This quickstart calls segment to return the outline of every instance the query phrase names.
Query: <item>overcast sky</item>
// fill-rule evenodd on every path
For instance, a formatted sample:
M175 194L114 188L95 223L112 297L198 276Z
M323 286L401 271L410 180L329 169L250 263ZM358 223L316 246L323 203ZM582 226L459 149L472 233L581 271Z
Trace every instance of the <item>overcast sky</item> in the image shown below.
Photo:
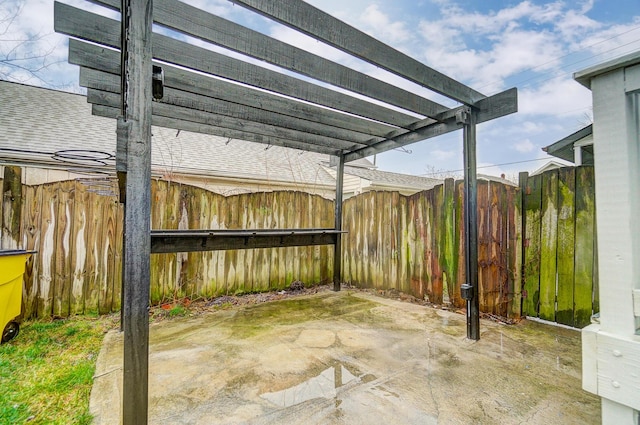
M544 165L546 156L540 149L588 125L591 119L591 93L572 79L573 72L640 49L640 0L497 1L492 0L307 0L313 5L376 37L407 54L487 95L491 95L516 86L519 93L519 113L478 126L478 164L482 173L515 175L519 171L532 171ZM78 92L78 68L67 64L67 37L53 33L53 0L0 0L0 58L21 58L47 54L45 68L35 77L17 67L0 64L0 78ZM382 170L424 175L437 171L456 171L462 168L462 132L457 132L408 146L409 152L392 151L378 156L377 163ZM376 68L353 59L321 43L293 34L291 30L256 16L227 0L188 0L193 4L295 45L306 48L335 61L345 63L378 78L397 84L397 79ZM80 0L62 0L66 3L93 10L101 9ZM427 90L404 86L438 101L443 101ZM15 51L16 40L35 39L32 43L22 43ZM13 22L5 19L17 14ZM34 65L25 61L14 64Z

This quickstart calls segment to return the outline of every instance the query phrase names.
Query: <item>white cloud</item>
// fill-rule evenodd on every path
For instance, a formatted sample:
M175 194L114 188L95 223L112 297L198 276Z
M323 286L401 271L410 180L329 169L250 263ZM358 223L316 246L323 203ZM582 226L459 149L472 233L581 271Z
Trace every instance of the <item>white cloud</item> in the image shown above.
M411 39L411 33L407 28L405 23L401 21L392 21L389 17L381 11L378 5L374 4L367 7L361 17L361 19L365 25L373 29L372 33L375 37L392 44L396 44L405 42Z
M459 152L452 150L448 150L436 149L431 151L431 155L433 160L438 161L443 161L451 159L455 157L458 153Z
M536 146L528 139L526 139L519 142L512 146L512 148L521 153L526 153L533 152L536 148Z
M536 87L531 87L519 90L519 114L525 115L532 114L562 116L573 115L578 116L582 115L591 104L591 92L576 82L568 76L560 78L555 78L545 82L541 85Z

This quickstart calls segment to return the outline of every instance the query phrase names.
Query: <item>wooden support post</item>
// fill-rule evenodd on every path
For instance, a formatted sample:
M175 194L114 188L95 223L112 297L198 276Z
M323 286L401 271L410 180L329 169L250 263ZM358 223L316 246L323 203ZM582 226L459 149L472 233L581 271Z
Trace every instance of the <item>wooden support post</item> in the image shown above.
M17 249L20 243L22 196L21 168L17 166L13 166L5 165L4 170L2 189L2 215L1 222L2 228L0 242L0 248L7 249Z
M461 120L464 124L463 129L464 185L465 239L465 267L467 284L471 286L470 296L467 300L467 338L474 340L480 340L479 311L478 259L477 185L476 148L476 114L471 108Z
M126 146L125 223L126 228L123 290L124 294L123 313L124 345L123 425L146 424L148 419L148 360L149 326L148 317L150 278L150 214L151 100L152 65L151 60L152 0L123 0L122 10L123 40L123 84L122 91L123 99L122 124L127 128L123 140Z
M338 158L338 162L336 168L336 186L335 209L335 231L342 231L342 214L343 192L344 169L345 159L344 155L341 154ZM341 243L342 235L337 233L334 249L334 270L333 277L334 291L340 291L341 285L341 266L342 254Z

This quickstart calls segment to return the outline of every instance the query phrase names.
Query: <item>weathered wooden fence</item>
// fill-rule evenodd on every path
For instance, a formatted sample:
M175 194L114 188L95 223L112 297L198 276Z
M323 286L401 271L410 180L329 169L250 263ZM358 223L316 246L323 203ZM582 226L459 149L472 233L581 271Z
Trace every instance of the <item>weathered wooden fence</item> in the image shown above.
M595 226L595 183L593 167L569 167L530 177L524 172L520 177L520 188L489 181L478 181L478 251L480 311L507 317L530 316L577 327L588 325L591 314L598 311L596 231ZM343 242L343 279L348 282L378 289L396 289L439 304L446 298L455 306L464 307L464 301L460 299L459 285L465 281L462 223L462 182L447 180L444 185L407 197L395 193L371 192L347 200L343 209L345 216L344 229L349 231Z
M524 286L525 294L522 312L526 315L577 327L583 327L589 323L592 312L598 312L597 261L595 218L595 180L593 167L570 167L545 172L541 175L530 177L525 174L520 176L524 199Z
M598 311L595 236L594 168L580 167L551 171L539 176L521 175L521 188L485 180L478 183L479 277L481 311L507 317L531 316L579 327L586 325L593 311ZM74 314L111 312L120 309L122 225L122 208L114 197L100 196L78 181L68 181L35 186L2 185L7 191L0 209L5 225L2 241L39 252L28 263L23 297L26 317L66 316ZM458 286L465 281L464 267L462 182L449 180L431 190L406 197L394 192L369 192L346 200L343 209L343 228L348 231L343 240L343 281L359 286L402 291L437 304L448 303L463 308ZM152 255L151 298L154 303L185 297L194 298L284 288L297 279L309 285L328 281L332 275L333 247L321 246ZM246 194L227 197L190 186L163 181L152 182L152 227L158 229L310 228L333 227L333 202L314 195L289 191ZM15 220L16 205L21 212L19 221Z
M450 179L434 189L406 197L392 192L371 192L346 200L344 207L344 229L349 232L343 239L343 278L347 282L379 289L396 289L441 305L446 300L462 308L466 303L460 298L459 285L465 281L463 233L463 184ZM480 181L478 185L479 257L480 311L506 316L519 316L521 295L521 232L519 188L494 182Z
M102 313L119 310L121 297L122 223L123 209L115 197L100 196L74 180L34 186L22 186L22 248L38 250L27 265L23 300L25 317L65 317L73 314ZM184 297L210 297L216 295L282 289L296 279L310 284L328 281L333 265L332 246L282 248L151 255L151 298L153 303ZM291 191L260 193L226 197L197 188L163 181L154 181L152 185L152 227L159 229L297 228L333 227L333 202L314 195Z

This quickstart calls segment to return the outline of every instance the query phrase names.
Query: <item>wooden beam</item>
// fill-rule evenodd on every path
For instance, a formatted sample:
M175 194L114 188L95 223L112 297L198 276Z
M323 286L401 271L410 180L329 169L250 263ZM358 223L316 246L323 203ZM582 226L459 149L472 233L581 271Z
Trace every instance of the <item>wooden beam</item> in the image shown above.
M301 0L283 0L266 2L262 0L231 0L233 4L238 4L283 24L381 68L421 85L445 96L465 104L474 105L486 96L402 53Z
M180 32L266 62L329 84L421 114L432 117L449 108L405 90L298 48L205 11L176 0L154 0L154 22ZM92 0L115 10L120 10L120 0Z
M370 136L383 137L398 128L396 127L350 115L337 111L312 105L280 96L267 93L219 79L209 77L168 65L157 63L163 67L165 87L176 89L184 93L191 93L209 98L207 102L212 103L218 99L224 101L252 107L259 105L260 109L296 119L301 119L336 128L352 131ZM80 86L119 94L119 75L104 72L82 66L80 72ZM118 56L116 51L109 51L109 57L114 58Z
M331 229L259 229L255 230L151 230L151 252L156 253L195 252L202 251L287 247L295 246L333 245L341 232Z
M353 146L354 143L363 146L370 145L382 139L365 134L337 128L260 109L182 91L171 88L165 86L163 99L154 102L154 114L157 114L157 105L164 105L184 108L200 112L267 125L278 128L291 130L311 135L320 136L342 143L346 146ZM109 102L101 99L106 98L114 99L121 98L119 94L89 89L87 98L90 103L100 103Z
M476 141L476 113L470 109L464 113L462 121L464 126L463 139L464 187L464 209L465 267L466 284L471 286L471 297L467 301L466 319L467 323L467 339L480 340L479 303L480 292L478 282L478 249L477 192Z
M154 57L160 60L213 75L225 78L308 102L386 123L403 127L409 126L416 121L416 117L305 81L205 49L169 38L158 34L153 34ZM54 22L56 31L106 46L116 48L120 48L120 39L119 22L100 16L57 2L54 5L55 18ZM111 64L112 69L99 68L112 73L119 73L117 64ZM77 40L69 40L70 49Z
M402 134L377 143L375 145L366 147L349 153L345 156L345 161L348 162L404 146L461 129L463 125L455 121L455 115L465 107L461 107L443 113L439 118L442 122L434 122L425 121L427 125L416 128L411 132ZM476 113L477 124L488 121L510 114L517 112L517 89L513 88L477 102L479 108Z
M123 57L124 76L122 91L125 95L122 114L128 129L127 137L125 226L126 231L124 251L126 255L124 259L123 306L124 354L123 379L123 425L133 425L146 424L148 419L149 294L150 288L150 240L151 180L151 93L152 51L151 47L152 15L152 0L124 0L123 14L129 18L123 20L122 35L126 46Z
M153 116L172 118L202 124L251 132L268 136L273 136L298 141L305 144L311 144L329 148L343 149L348 150L357 149L364 146L363 144L349 142L324 136L305 133L300 131L282 128L261 123L228 117L177 106L153 102ZM120 101L120 96L112 93L102 92L95 90L89 90L87 98L91 103L117 108Z
M151 122L155 126L203 134L207 134L230 139L240 140L307 151L330 155L335 155L341 151L333 148L310 144L306 144L298 141L284 139L272 136L264 136L260 134L196 123L196 122L154 115ZM94 104L92 107L92 113L97 116L115 119L120 115L120 110L114 107Z

